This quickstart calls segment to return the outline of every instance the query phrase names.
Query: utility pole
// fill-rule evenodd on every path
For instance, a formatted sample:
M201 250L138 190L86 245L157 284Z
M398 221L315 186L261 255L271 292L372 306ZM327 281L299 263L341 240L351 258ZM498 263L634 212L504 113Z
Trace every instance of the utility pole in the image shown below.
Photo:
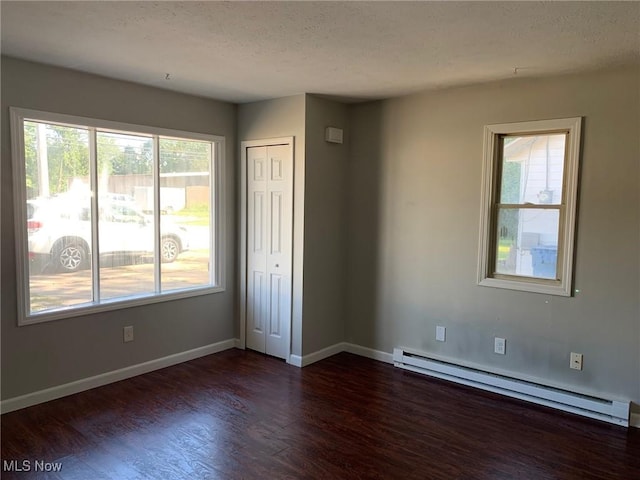
M37 141L38 145L37 150L38 189L38 195L45 198L50 196L48 161L48 156L46 132L46 125L42 123L37 123Z

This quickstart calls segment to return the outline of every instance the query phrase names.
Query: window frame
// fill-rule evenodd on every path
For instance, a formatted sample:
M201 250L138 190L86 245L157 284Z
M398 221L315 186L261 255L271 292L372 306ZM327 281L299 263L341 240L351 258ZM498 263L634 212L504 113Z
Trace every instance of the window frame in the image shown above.
M225 202L225 137L221 136L104 120L16 107L9 107L10 115L13 180L14 223L18 309L17 324L21 326L150 304L226 291L226 250L224 230L226 213ZM131 134L151 135L154 143L155 156L153 173L155 186L154 215L159 217L159 182L155 181L159 176L157 165L157 145L160 137L212 142L212 154L210 188L210 199L212 206L210 214L212 233L210 239L210 258L215 266L208 285L174 290L166 293L158 292L102 300L94 303L63 307L31 314L29 306L29 265L27 223L27 197L25 164L24 121L42 122L98 130L108 130ZM90 133L89 147L92 176L95 175L95 143ZM92 267L94 271L97 264L96 256L92 253ZM91 208L96 209L96 200L94 194ZM160 229L160 221L155 221L156 229ZM92 284L98 273L94 272ZM92 227L95 236L97 227ZM158 252L153 263L157 263Z
M484 129L484 151L482 175L480 227L477 285L561 296L572 296L574 254L577 212L578 182L580 156L582 117L566 118L486 125ZM562 199L558 209L560 213L558 238L557 271L557 279L551 279L495 273L495 256L497 237L497 223L502 163L501 140L502 136L552 134L566 133Z

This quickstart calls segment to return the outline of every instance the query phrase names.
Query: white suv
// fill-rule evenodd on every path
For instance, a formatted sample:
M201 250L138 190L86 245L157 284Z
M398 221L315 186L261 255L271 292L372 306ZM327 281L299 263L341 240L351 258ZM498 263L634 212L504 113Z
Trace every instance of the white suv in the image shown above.
M91 239L92 231L89 208L86 202L80 204L64 199L53 198L31 200L27 201L29 258L35 263L42 265L42 271L72 272L88 267L90 263ZM118 257L125 258L151 256L154 250L154 240L155 230L151 222L128 202L105 200L100 203L99 222L99 247L102 262L105 257ZM161 262L173 262L181 252L186 251L189 247L186 229L162 219L161 240Z

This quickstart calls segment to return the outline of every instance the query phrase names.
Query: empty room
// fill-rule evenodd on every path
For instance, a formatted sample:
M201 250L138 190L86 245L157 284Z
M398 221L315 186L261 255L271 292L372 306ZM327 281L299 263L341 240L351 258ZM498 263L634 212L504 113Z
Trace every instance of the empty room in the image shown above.
M1 477L68 479L640 479L640 2L164 1L1 1L0 346Z

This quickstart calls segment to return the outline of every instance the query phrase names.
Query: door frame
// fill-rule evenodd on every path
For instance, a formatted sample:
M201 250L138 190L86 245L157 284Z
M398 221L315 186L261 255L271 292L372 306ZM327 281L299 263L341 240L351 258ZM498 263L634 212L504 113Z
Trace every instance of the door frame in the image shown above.
M240 319L240 349L246 349L247 293L247 204L247 149L254 147L263 147L279 145L291 145L292 187L292 215L294 215L295 207L295 153L294 136L256 140L241 141L240 182L239 236L240 240L239 263ZM286 359L287 363L291 363L291 338L293 325L293 310L286 341L287 348ZM291 263L291 283L293 289L294 255L295 244L292 240ZM293 293L292 291L290 309L293 309ZM295 220L292 227L295 228Z

